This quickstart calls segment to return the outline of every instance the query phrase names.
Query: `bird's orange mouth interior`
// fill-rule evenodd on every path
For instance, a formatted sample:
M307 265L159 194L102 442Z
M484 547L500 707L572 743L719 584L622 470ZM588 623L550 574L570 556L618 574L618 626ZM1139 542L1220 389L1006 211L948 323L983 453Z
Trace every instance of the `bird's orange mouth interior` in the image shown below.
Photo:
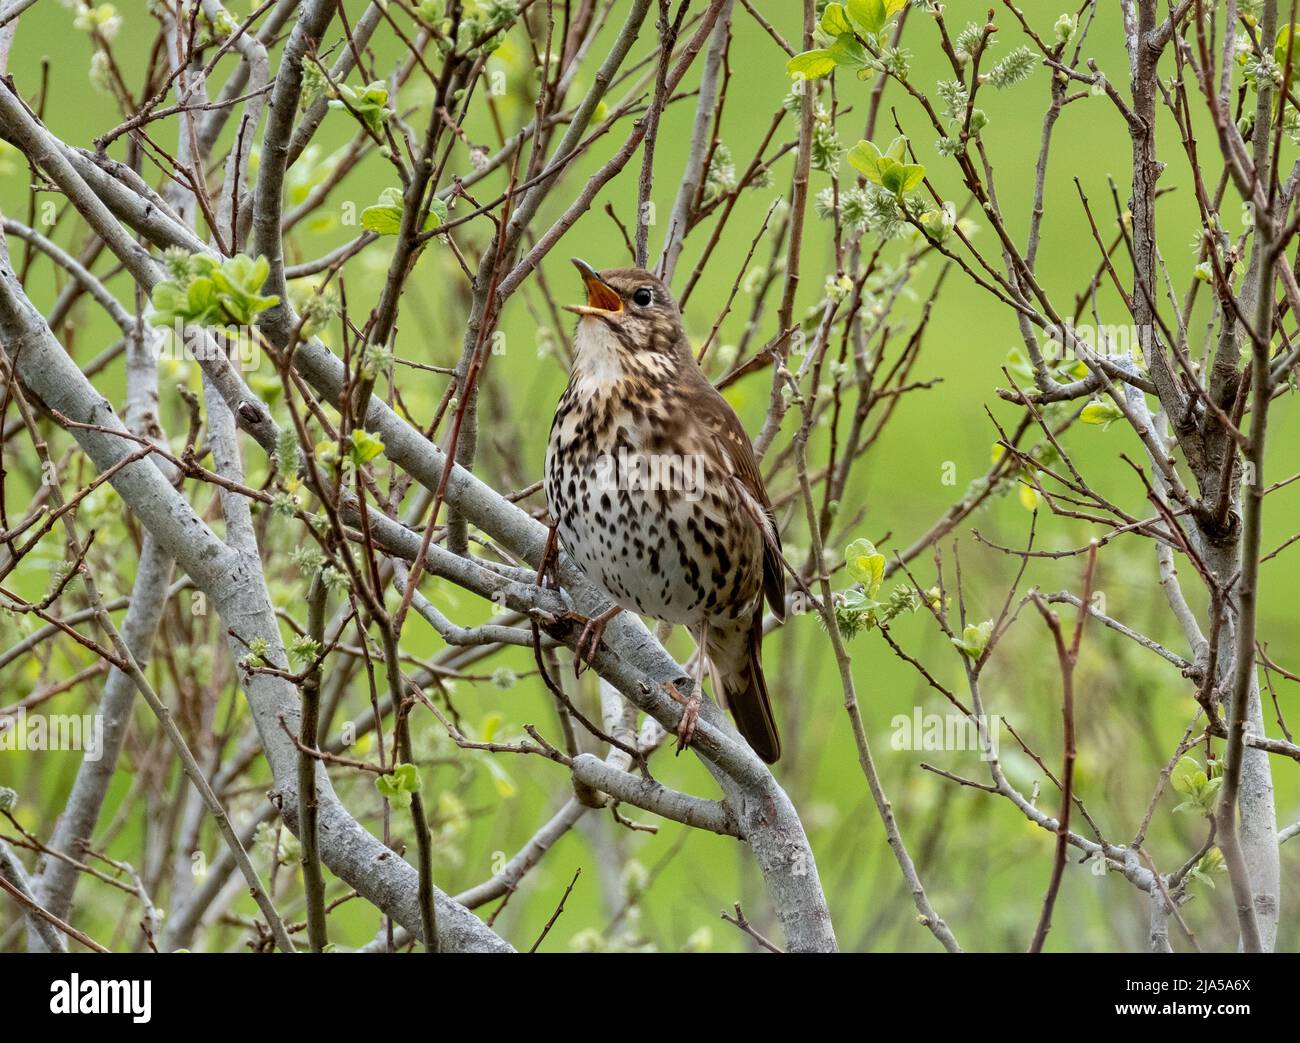
M623 301L617 292L601 279L599 275L592 266L577 258L573 258L572 262L578 270L584 282L587 292L587 305L565 305L565 309L584 316L603 316L617 314L623 310Z
M620 296L608 286L597 278L593 277L585 279L588 298L588 307L604 313L616 313L621 311L623 306Z

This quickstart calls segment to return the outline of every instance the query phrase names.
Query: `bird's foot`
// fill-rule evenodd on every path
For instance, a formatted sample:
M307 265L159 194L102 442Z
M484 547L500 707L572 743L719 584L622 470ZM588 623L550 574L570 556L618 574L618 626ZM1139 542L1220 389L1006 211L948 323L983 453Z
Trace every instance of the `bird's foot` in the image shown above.
M677 740L676 752L679 754L689 746L693 739L699 717L701 702L698 685L693 685L690 696L683 695L679 689L671 682L663 682L663 688L672 698L683 705L683 713L676 730Z
M604 631L609 622L622 611L621 607L615 606L594 617L585 617L578 613L568 612L565 618L572 622L582 624L582 629L574 648L574 669L575 677L580 677L583 672L591 666L602 641Z
M559 557L557 527L553 520L549 522L547 538L544 547L543 554L536 573L536 585L559 589L558 564Z

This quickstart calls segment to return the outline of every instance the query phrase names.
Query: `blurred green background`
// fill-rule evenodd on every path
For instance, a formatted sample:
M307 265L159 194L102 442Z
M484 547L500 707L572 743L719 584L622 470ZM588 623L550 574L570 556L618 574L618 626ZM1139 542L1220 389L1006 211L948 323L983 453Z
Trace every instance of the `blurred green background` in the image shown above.
M933 903L968 950L1023 950L1029 943L1051 867L1052 838L1005 801L921 771L922 760L966 777L986 777L976 753L892 750L892 717L948 708L872 631L850 644L863 715L886 789ZM525 879L494 924L516 946L530 945L578 868L583 872L544 948L749 949L752 943L718 917L738 901L760 931L778 933L755 868L742 844L661 821L655 834L626 830L605 813L590 813ZM788 752L775 769L808 828L842 948L883 951L939 948L917 919L860 771L826 634L814 616L797 616L765 643L765 661ZM859 466L839 517L866 511L853 536L873 538L887 555L913 541L988 467L996 432L985 409L1009 425L1017 413L994 395L1018 338L1011 314L953 270L936 305L913 378L943 382L905 397L883 436ZM1110 841L1130 841L1157 779L1195 709L1191 686L1168 664L1096 625L1087 632L1079 676L1077 789ZM436 882L451 894L490 876L571 793L564 770L548 761L466 753L422 772L439 819ZM1038 271L1041 282L1066 310L1090 278L1098 256L1072 179L1086 189L1108 240L1115 225L1108 178L1126 200L1130 149L1122 120L1104 97L1068 105L1056 129ZM545 349L548 307L532 283L510 300L503 319L506 353L492 357L482 410L481 471L507 489L539 478L552 407L566 380L562 355ZM45 123L64 140L83 147L122 119L111 98L90 82L91 44L70 11L48 0L23 16L10 66L16 85L31 100L49 63ZM984 675L987 710L1004 715L1056 771L1060 764L1060 684L1045 628L1026 611ZM1071 860L1047 945L1050 950L1142 949L1148 928L1144 897L1119 876L1100 876ZM789 89L784 52L737 4L722 136L742 169ZM980 95L991 122L984 134L1003 210L1024 239L1048 80L1040 67L1025 84ZM425 363L452 366L459 355L468 292L447 248L436 242L422 257L403 294L397 355ZM491 671L533 671L528 651L500 654L452 690L466 724L512 737L530 722L554 737L554 711L537 678ZM1016 563L971 539L972 526L999 544L1023 545L1031 517L1012 488L957 528L972 619L997 615ZM541 271L557 300L576 299L581 289L566 259L576 252L600 268L628 263L621 235L604 206L633 223L639 153L545 261ZM1125 536L1102 551L1098 579L1108 613L1186 653L1158 593L1153 546ZM776 163L772 187L745 191L684 317L695 344L707 336L768 207L790 182L792 154ZM340 222L394 183L391 168L372 153L332 193L316 220L296 226L287 250L291 263L320 256L358 232ZM76 753L0 754L0 783L19 790L18 821L46 837L77 770ZM1180 293L1190 277L1200 225L1175 130L1162 124L1161 248ZM1140 443L1120 425L1072 428L1065 442L1081 467L1115 501L1140 510L1142 486L1118 454L1140 457ZM1280 663L1295 670L1297 549L1265 565L1261 636ZM81 517L100 531L93 558L111 595L128 592L134 575L133 539L112 493L92 496ZM877 140L890 138L895 117L946 198L965 202L952 162L939 158L919 109L892 86L886 93ZM118 820L109 853L138 861L146 809L131 787L145 748L137 740L127 754L100 823ZM1167 793L1154 815L1148 848L1162 871L1172 871L1200 846L1204 827ZM138 910L123 908L122 893L83 879L73 922L98 939L134 938ZM695 105L673 104L659 129L654 200L666 216L681 175ZM965 687L959 657L923 612L897 621L893 636L960 694ZM509 89L495 102L507 132L532 118L526 42L518 26L488 64L507 73ZM1230 948L1236 938L1226 876L1215 889L1199 883L1184 914L1204 947ZM124 1L113 51L129 85L137 92L157 29L144 4ZM44 664L29 658L0 672L1 706L90 662L65 643ZM286 556L301 534L273 519L265 546L277 602L300 616L305 585ZM830 224L809 214L798 313L813 308L834 268ZM344 269L350 310L359 322L379 296L392 240L372 244ZM913 11L902 43L913 52L912 81L925 91L950 74L931 19ZM624 120L563 176L535 223L544 230L626 135ZM346 114L332 111L290 181L299 195L355 133ZM1105 4L1084 48L1119 85L1128 78L1117 9ZM194 644L170 650L202 687L223 651L215 622L182 618ZM694 757L663 753L653 763L664 784L713 798L718 789ZM399 367L396 375L406 407L425 424L446 386L439 375ZM83 363L117 338L116 328L83 301L68 348ZM196 367L167 363L161 379L165 423L178 449L185 433L177 382L199 389ZM331 913L331 939L352 946L373 937L380 917L361 901ZM1002 750L1011 780L1054 814L1058 795L1008 739ZM859 138L870 86L842 76L837 87L843 148ZM1296 950L1298 842L1284 846L1281 949ZM4 151L0 208L23 221L30 177L21 156ZM428 578L423 590L463 625L489 618L491 605ZM1292 473L1297 426L1285 399L1272 430L1271 481ZM766 371L729 388L728 397L754 433L768 404ZM40 595L63 546L54 535L11 583L22 595ZM1079 590L1081 559L1032 562L1024 585ZM1292 762L1275 761L1279 827L1300 817L1300 774ZM344 803L376 829L379 801L370 780L335 774ZM1294 531L1299 485L1269 497L1265 546ZM1041 512L1040 548L1079 547L1097 530ZM904 340L940 268L936 256L926 258L897 319ZM24 508L28 448L17 439L6 454L10 516ZM788 41L800 41L799 4L759 0L756 5ZM48 307L64 277L37 257L28 284L37 306ZM400 98L414 127L424 125L431 88L418 71ZM444 647L429 626L412 616L403 648L425 659ZM95 680L48 704L50 712L91 712L101 684ZM416 723L420 748L435 761L454 752L427 714ZM401 45L382 27L372 45L378 70L392 70ZM994 58L1021 44L1017 24L999 9ZM480 97L466 131L492 148L492 122ZM239 947L244 931L220 926L201 936L204 948ZM742 292L717 344L735 344L749 309ZM231 801L237 812L258 806L267 772L259 759L256 782ZM276 880L290 916L300 917L299 887L283 867ZM214 719L241 713L225 666ZM702 227L687 243L676 282L691 271L709 232ZM785 540L795 562L806 553L807 536L797 515ZM97 387L121 402L121 361L97 378ZM1103 322L1128 322L1114 291L1102 289ZM1037 1L1026 12L1044 34L1061 11ZM85 231L64 215L52 236L78 248ZM457 236L467 256L483 248L486 223ZM949 4L950 26L984 14L984 5ZM604 51L597 45L572 90L579 97ZM246 451L251 481L266 473L260 450ZM169 149L177 126L170 119L151 131ZM1296 721L1294 689L1279 688L1283 712ZM30 624L0 621L0 645ZM788 115L773 141L792 140L798 123ZM986 227L974 239L993 259L998 250ZM474 190L488 199L505 184L497 175ZM913 565L922 584L934 578L928 555ZM131 307L131 289L120 275L108 282ZM467 151L457 148L451 170L470 171ZM776 334L773 303L758 341ZM620 2L603 35L610 39L626 6ZM164 785L176 794L184 784L173 768ZM772 483L774 496L790 488L788 471ZM594 679L586 677L580 692L595 705ZM813 193L830 184L827 173L813 172ZM366 698L356 685L350 706L359 714ZM202 846L211 859L218 843L206 830ZM691 645L678 634L671 648L684 657ZM137 737L154 729L139 710ZM353 23L365 5L348 0ZM652 259L663 235L651 228ZM646 54L651 26L633 55Z

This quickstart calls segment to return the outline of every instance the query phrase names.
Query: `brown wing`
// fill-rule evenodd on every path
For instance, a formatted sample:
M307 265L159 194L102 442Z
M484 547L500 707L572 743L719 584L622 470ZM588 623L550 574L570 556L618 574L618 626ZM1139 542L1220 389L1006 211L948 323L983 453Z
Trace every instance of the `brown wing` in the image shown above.
M697 410L697 417L713 430L732 465L732 476L743 499L750 499L752 508L760 515L754 519L763 534L763 589L769 605L777 618L783 620L785 613L785 586L780 538L750 438L733 409L701 372L699 378L702 386L691 406Z

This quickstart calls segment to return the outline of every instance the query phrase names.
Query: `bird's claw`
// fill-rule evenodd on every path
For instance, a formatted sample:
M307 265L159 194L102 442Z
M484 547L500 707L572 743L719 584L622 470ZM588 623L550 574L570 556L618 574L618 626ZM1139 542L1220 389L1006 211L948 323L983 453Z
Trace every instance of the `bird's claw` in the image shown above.
M565 618L575 623L582 623L582 628L574 648L574 669L575 677L581 677L582 673L591 666L600 647L607 624L620 612L621 608L616 607L593 617L585 617L578 613L567 613Z
M542 556L536 574L536 585L559 590L560 585L558 573L559 550L557 529L553 521L548 526L548 532Z
M575 678L580 677L585 670L590 667L599 648L602 638L605 624L600 617L587 620L580 634L574 649L574 666Z
M663 688L672 698L683 705L682 716L676 729L677 743L676 752L679 754L689 746L693 740L702 703L698 693L698 687L693 685L690 696L683 695L679 689L671 682L663 682Z

